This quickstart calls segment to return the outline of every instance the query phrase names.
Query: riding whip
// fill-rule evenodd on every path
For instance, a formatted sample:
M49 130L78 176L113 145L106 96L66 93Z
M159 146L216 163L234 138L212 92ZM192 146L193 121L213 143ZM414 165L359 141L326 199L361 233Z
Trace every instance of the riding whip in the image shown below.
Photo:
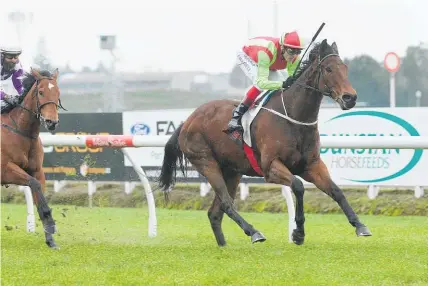
M325 24L324 22L323 22L313 37L311 41L307 47L302 57L301 57L297 66L299 67L301 63L301 62L304 57L310 46L315 40L323 28ZM296 73L298 69L296 68L293 74L293 78Z

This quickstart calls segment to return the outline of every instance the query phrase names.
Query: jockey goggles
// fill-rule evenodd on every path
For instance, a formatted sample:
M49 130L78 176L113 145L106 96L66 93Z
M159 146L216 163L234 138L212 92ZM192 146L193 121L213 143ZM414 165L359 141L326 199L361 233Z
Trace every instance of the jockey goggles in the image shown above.
M298 55L302 52L301 51L300 49L294 49L286 47L285 50L289 55Z
M20 55L18 54L6 54L3 56L7 59L18 59Z

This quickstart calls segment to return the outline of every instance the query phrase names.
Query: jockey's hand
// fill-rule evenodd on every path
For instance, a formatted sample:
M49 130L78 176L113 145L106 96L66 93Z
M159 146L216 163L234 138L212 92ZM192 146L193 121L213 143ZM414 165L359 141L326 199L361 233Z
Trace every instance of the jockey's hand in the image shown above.
M9 103L12 104L18 104L20 99L19 100L19 96L7 95L9 94L4 93L4 100Z
M11 100L11 96L4 92L2 92L2 99L8 102Z
M283 82L282 87L285 89L289 88L293 83L294 82L294 78L291 76L290 76Z

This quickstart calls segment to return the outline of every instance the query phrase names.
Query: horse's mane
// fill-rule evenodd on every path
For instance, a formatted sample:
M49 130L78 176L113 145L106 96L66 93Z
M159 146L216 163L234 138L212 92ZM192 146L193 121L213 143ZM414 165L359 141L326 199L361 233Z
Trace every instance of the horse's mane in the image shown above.
M318 56L320 52L321 43L320 42L316 42L318 43L315 43L312 49L310 50L309 55L306 59L302 61L300 65L297 69L295 76L295 79L299 78L304 72L312 63Z
M36 80L32 73L25 72L22 83L23 85L24 92L23 93L24 97L25 97L32 87ZM51 77L52 75L52 73L48 70L40 70L39 72L41 76Z

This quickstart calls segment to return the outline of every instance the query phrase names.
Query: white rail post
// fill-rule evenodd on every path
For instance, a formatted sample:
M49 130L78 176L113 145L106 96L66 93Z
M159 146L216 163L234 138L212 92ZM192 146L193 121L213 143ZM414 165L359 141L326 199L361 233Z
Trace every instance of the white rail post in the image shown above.
M291 188L287 186L282 186L281 189L282 195L285 197L287 205L289 220L289 241L291 244L292 240L292 236L293 230L297 228L295 221L295 208L294 203L291 192Z
M54 183L54 192L58 192L60 191L66 186L67 182L68 181L61 181L55 180Z
M239 185L240 189L240 199L242 200L246 200L246 199L249 195L249 188L248 184L244 183L240 183Z
M135 163L135 162L129 154L127 150L127 148L123 148L121 149L123 153L132 164L134 169L142 182L145 191L146 199L147 197L149 216L148 233L149 237L156 237L157 235L157 222L155 206L155 202L152 190L150 184L144 171L140 166Z
M88 204L89 208L92 208L93 206L93 195L96 191L96 182L94 181L88 181Z
M209 183L202 182L200 185L200 194L203 198L204 197L210 192L211 187Z
M35 232L35 226L36 228L35 221L34 209L32 193L30 188L26 186L19 186L18 188L19 190L24 192L26 202L27 206L27 224L26 226L27 232Z
M125 189L125 193L129 195L129 193L130 195L136 186L137 185L136 182L134 182L126 181L124 184Z
M414 191L415 193L414 194L416 198L422 198L424 195L424 188L420 186L415 186Z

